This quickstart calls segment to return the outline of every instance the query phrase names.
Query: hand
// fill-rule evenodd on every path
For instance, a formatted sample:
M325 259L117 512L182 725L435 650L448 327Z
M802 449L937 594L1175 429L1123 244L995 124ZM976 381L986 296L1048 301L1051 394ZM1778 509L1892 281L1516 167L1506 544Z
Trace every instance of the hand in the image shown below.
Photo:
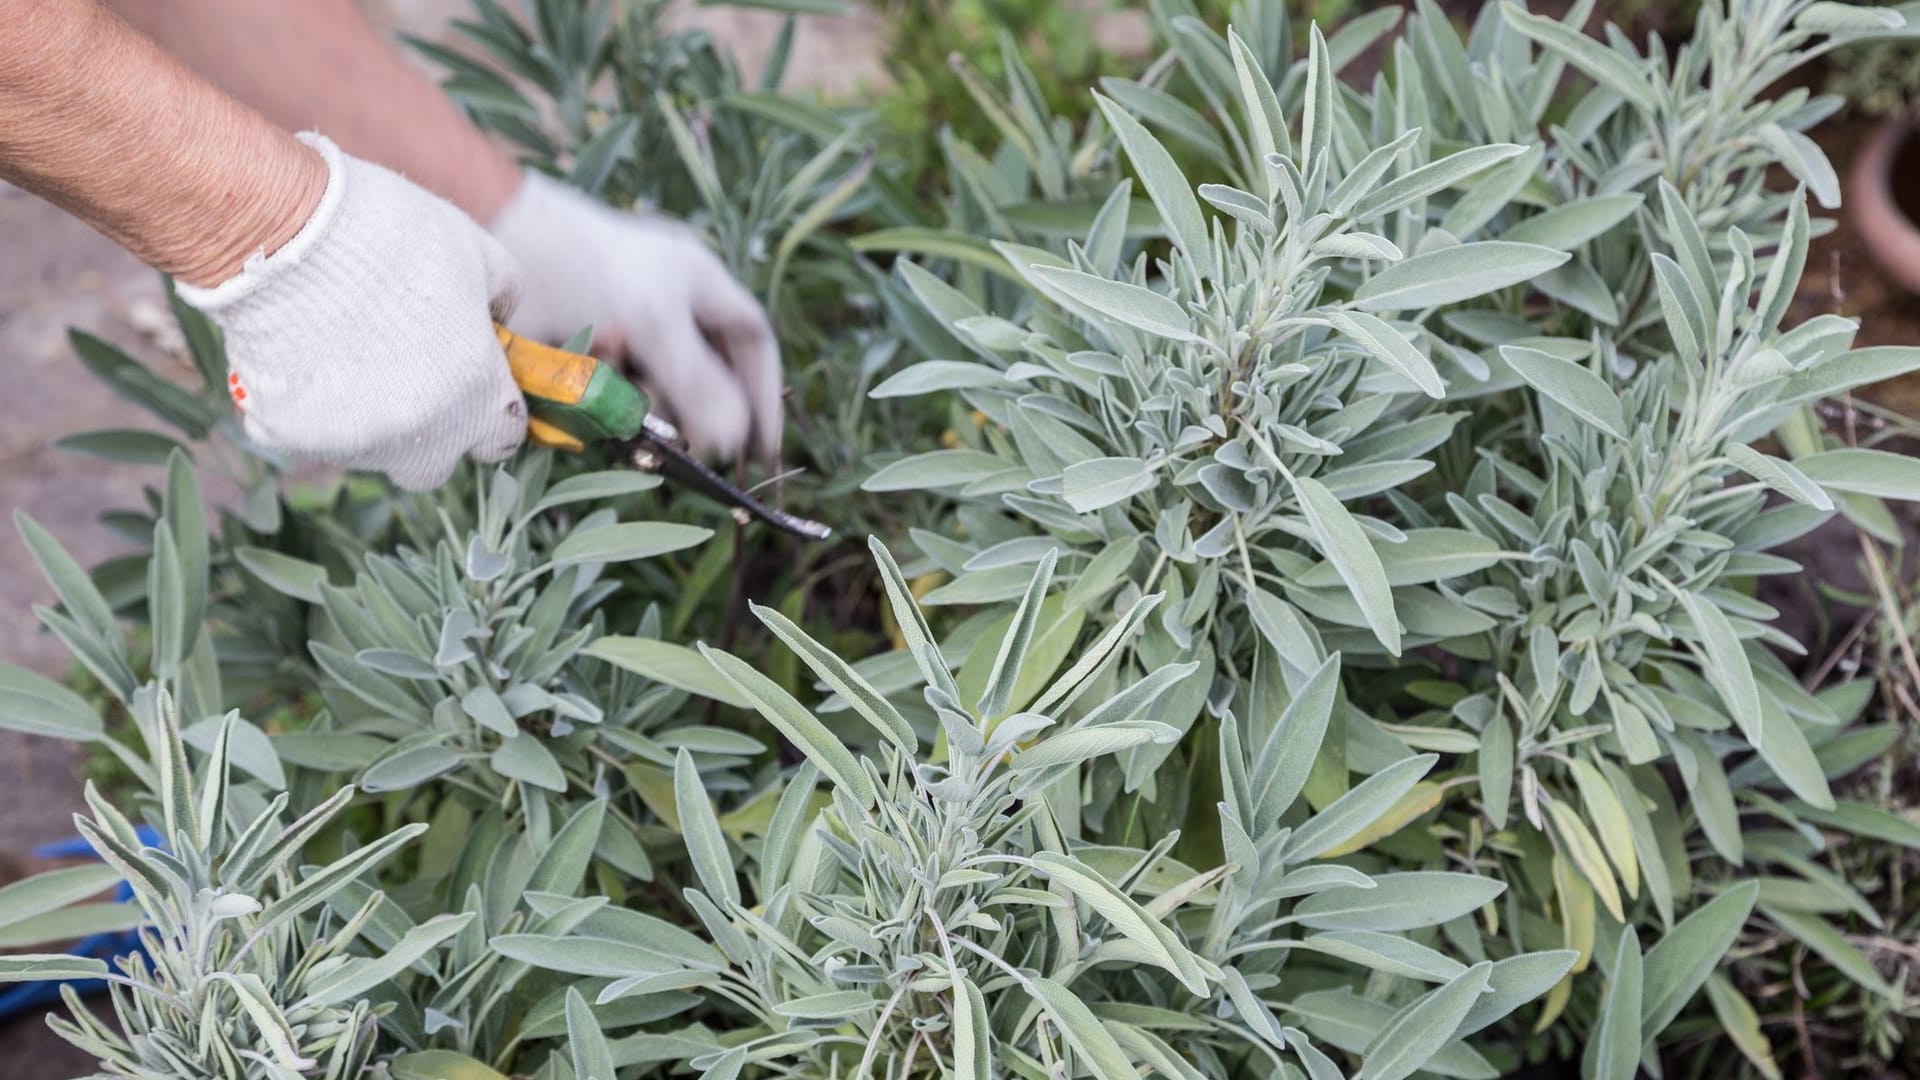
M525 405L491 325L513 309L519 278L511 256L473 220L442 199L381 167L347 156L319 135L300 136L327 161L326 191L304 227L273 254L249 258L239 273L208 289L179 285L182 300L208 314L223 329L231 373L229 385L249 437L264 447L388 475L403 488L422 490L443 484L464 454L486 463L511 455L526 436Z
M632 358L641 381L701 455L722 458L737 457L750 442L754 452L770 462L777 456L782 427L780 362L777 341L761 307L690 227L662 217L634 215L614 210L544 175L530 172L491 228L526 270L526 292L512 325L517 332L556 344L589 325L594 326L596 352Z

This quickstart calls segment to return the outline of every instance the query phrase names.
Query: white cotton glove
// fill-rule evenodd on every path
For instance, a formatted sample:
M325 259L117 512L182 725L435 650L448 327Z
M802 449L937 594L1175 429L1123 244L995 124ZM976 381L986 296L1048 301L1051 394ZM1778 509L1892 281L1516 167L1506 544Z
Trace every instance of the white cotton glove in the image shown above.
M733 277L696 231L668 218L617 211L547 176L529 170L516 194L491 225L492 232L518 260L526 275L525 293L511 325L516 332L557 345L591 324L597 353L632 359L641 382L701 455L722 458L736 457L750 441L755 454L770 462L777 454L782 427L780 362L776 338L759 303Z
M403 488L422 490L443 484L464 454L484 462L510 456L526 436L525 407L491 323L511 313L520 280L512 258L484 229L454 206L386 169L344 154L323 136L304 134L299 137L323 156L330 172L325 192L311 218L292 240L271 255L255 255L235 277L211 288L177 287L180 297L222 327L231 372L229 386L249 438L270 449L388 475Z

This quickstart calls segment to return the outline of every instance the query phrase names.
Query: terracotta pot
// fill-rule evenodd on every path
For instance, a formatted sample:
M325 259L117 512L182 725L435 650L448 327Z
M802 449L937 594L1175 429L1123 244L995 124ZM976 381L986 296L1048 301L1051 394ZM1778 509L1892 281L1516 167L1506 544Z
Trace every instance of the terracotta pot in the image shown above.
M1912 117L1896 117L1883 122L1867 142L1853 165L1848 181L1845 211L1853 216L1864 244L1888 277L1912 293L1920 293L1920 124Z

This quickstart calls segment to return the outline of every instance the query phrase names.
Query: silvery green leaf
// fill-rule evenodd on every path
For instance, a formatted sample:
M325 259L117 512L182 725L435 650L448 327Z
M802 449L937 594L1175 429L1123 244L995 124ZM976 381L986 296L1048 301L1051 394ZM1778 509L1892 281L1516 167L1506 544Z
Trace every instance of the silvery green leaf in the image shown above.
M63 436L55 440L53 445L60 450L121 464L144 465L163 465L176 453L189 456L186 446L170 436L155 432L133 429L106 429Z
M1022 665L1033 645L1035 632L1045 595L1050 584L1057 557L1054 551L1048 551L1037 566L993 661L985 689L977 705L978 712L984 719L1000 716L1012 707L1014 690Z
M100 978L109 972L105 962L95 958L56 954L17 954L0 956L0 983L81 980Z
M1403 1080L1426 1065L1430 1058L1454 1037L1454 1033L1471 1008L1486 990L1491 963L1483 961L1466 970L1402 1010L1378 1034L1365 1052L1362 1076L1366 1080Z
M870 537L868 547L882 576L882 580L896 624L909 652L929 687L942 693L956 704L960 698L951 675L951 670L944 658L923 615L915 601L910 587L890 553L877 537Z
M581 502L602 502L648 491L658 487L662 481L658 475L633 469L612 469L570 477L550 487L533 507L533 512L538 513L560 506Z
M351 1000L393 981L414 964L464 928L476 917L472 912L438 915L408 930L401 939L378 956L351 958L344 964L308 979L303 988L309 1000L322 1004L334 1004Z
M1537 142L1529 145L1526 149L1487 172L1454 201L1441 220L1440 227L1450 235L1464 239L1469 238L1512 204L1515 197L1536 175L1545 152L1545 145Z
M1265 828L1278 821L1302 791L1320 750L1338 696L1340 659L1337 653L1319 665L1305 683L1297 688L1290 702L1270 728L1268 737L1255 758L1249 779L1254 796L1255 824Z
M181 734L187 745L211 754L224 729L228 742L226 753L233 763L275 791L284 790L287 785L285 770L271 740L258 726L234 713L226 717L211 717L189 726Z
M1258 58L1233 28L1229 27L1227 36L1247 127L1253 136L1253 155L1256 161L1264 162L1268 155L1288 149L1288 120L1276 95L1273 84Z
M137 930L149 921L136 902L95 902L76 904L0 927L0 948L10 950L83 939L99 934L115 935Z
M1051 735L1027 749L1016 752L1009 760L1008 767L1017 774L1078 763L1113 754L1150 742L1166 743L1176 740L1180 734L1176 728L1147 721L1125 721L1077 728Z
M1208 980L1198 960L1170 929L1098 874L1078 861L1052 852L1039 852L1032 857L1033 864L1055 882L1066 888L1173 975L1192 993L1202 996L1208 995Z
M1194 674L1201 667L1197 661L1167 664L1134 681L1081 718L1079 727L1093 727L1137 719L1165 693Z
M1410 171L1364 195L1354 206L1350 218L1355 221L1375 220L1422 198L1458 184L1490 168L1526 152L1526 148L1515 144L1501 143L1468 148Z
M1528 13L1519 3L1503 0L1500 12L1514 29L1560 55L1604 88L1619 95L1642 112L1654 112L1659 100L1653 75L1639 62L1554 19Z
M1224 167L1232 162L1222 139L1205 117L1179 98L1161 89L1137 81L1108 77L1099 80L1099 89L1132 113L1168 136L1192 147L1212 161Z
M1870 992L1891 1000L1899 1000L1900 992L1888 982L1867 957L1830 923L1816 915L1792 911L1772 904L1762 903L1759 910L1770 921L1823 958L1846 977Z
M1446 982L1466 971L1466 966L1439 952L1402 936L1368 931L1329 931L1300 938L1298 947L1340 958L1374 970L1428 982Z
M1343 843L1377 820L1397 803L1432 767L1438 759L1435 754L1422 754L1405 758L1370 776L1295 829L1282 850L1282 858L1288 862L1311 859Z
M1500 346L1500 355L1519 376L1540 393L1581 419L1617 438L1626 438L1626 423L1618 395L1596 375L1577 362L1566 361L1540 350L1516 345Z
M1477 909L1506 891L1504 882L1480 876L1438 871L1420 871L1374 875L1372 888L1341 886L1314 893L1294 905L1294 919L1307 928L1328 930L1367 930L1395 932L1436 925Z
M1206 277L1213 274L1211 248L1206 223L1192 187L1164 146L1124 109L1108 98L1096 93L1095 100L1121 144L1154 205L1167 225L1174 242Z
M489 763L493 770L503 776L551 791L562 792L567 791L567 781L558 763L540 738L534 737L507 739L490 755Z
M1617 326L1621 317L1619 306L1607 282L1583 259L1574 259L1537 277L1533 281L1534 288L1543 295L1582 313L1607 326Z
M1452 528L1418 528L1407 530L1402 543L1377 546L1389 584L1396 587L1426 584L1464 576L1497 564L1509 556L1492 539L1471 531ZM1315 567L1296 578L1301 584L1318 588L1338 584L1337 575L1324 565Z
M584 649L583 653L665 685L740 708L750 707L750 702L714 670L712 666L693 649L651 638L610 636L598 639Z
M357 663L369 669L399 678L418 681L439 681L439 671L431 662L424 658L399 649L365 649L357 653L354 658Z
M959 487L1008 470L1011 463L993 454L971 450L956 449L926 452L897 460L879 469L861 484L862 490L872 492L917 491Z
M1331 325L1343 335L1359 343L1373 356L1406 378L1430 397L1438 399L1445 397L1445 386L1430 360L1411 341L1390 323L1363 312L1332 311L1326 315Z
M1680 355L1690 359L1699 357L1712 340L1712 334L1695 292L1690 286L1685 273L1676 262L1663 253L1655 252L1651 256L1659 300L1667 328Z
M1333 112L1340 88L1334 77L1324 38L1317 23L1309 24L1309 47L1306 65L1306 83L1302 111L1299 162L1303 163L1308 182L1306 196L1310 205L1319 203L1321 191L1315 187L1315 178L1324 185L1327 170L1334 164L1331 150L1334 131ZM1298 213L1290 213L1290 217L1299 217Z
M125 643L112 607L89 574L60 544L24 511L16 511L14 520L22 539L74 625L81 630L79 635L61 633L59 626L42 617L74 650L78 657L124 702L133 695L135 678L127 663ZM83 653L74 638L84 635L93 651Z
M1900 29L1907 24L1900 11L1893 7L1861 6L1824 0L1819 0L1805 8L1794 21L1794 29L1810 33L1851 34Z
M477 724L494 732L504 738L518 737L521 733L518 723L497 692L486 686L478 686L461 697L461 710Z
M829 779L865 806L871 806L876 796L872 780L851 751L816 718L782 689L746 661L702 644L699 650L720 673L753 703L754 708L814 762Z
M650 974L669 974L680 970L680 965L669 957L641 945L609 938L525 933L511 933L494 936L488 943L493 950L510 959L546 970L589 977L621 978Z
M437 742L396 744L367 767L359 780L360 788L369 792L405 790L416 787L459 766L462 760L456 752Z
M1153 488L1157 482L1153 467L1143 459L1114 456L1073 463L1061 474L1062 496L1075 512L1085 514L1126 500L1135 495Z
M866 720L876 731L902 749L911 753L917 748L918 740L912 728L895 707L851 666L807 635L801 628L774 609L750 603L750 610L830 688ZM744 707L749 703L743 700L738 703Z
M1478 998L1455 1032L1455 1038L1463 1038L1484 1029L1521 1006L1545 994L1570 971L1580 954L1572 950L1554 950L1521 954L1494 962L1488 977L1489 992Z
M1348 232L1329 236L1315 242L1310 251L1310 255L1316 258L1347 258L1382 261L1398 261L1404 257L1400 249L1384 236L1367 232Z
M1370 629L1392 655L1400 655L1400 629L1384 568L1371 542L1342 504L1316 480L1306 477L1290 477L1302 511L1322 553L1333 564L1362 611Z
M1275 900L1310 894L1337 887L1368 889L1376 887L1373 879L1352 868L1335 863L1318 863L1289 870L1274 887L1267 897Z
M1592 1080L1633 1080L1638 1072L1642 1043L1643 962L1636 929L1629 924L1620 936L1614 961L1608 972L1607 988L1601 1004L1599 1025L1589 1042L1582 1072Z
M1028 985L1031 993L1057 1024L1059 1030L1073 1048L1079 1060L1097 1080L1136 1080L1138 1073L1131 1060L1102 1022L1077 995L1063 985L1046 978L1037 978Z
M252 972L235 973L217 970L206 977L209 982L222 983L232 988L233 996L252 1022L273 1057L281 1067L298 1072L311 1069L318 1063L299 1054L292 1029L284 1013L259 975Z
M712 804L689 753L683 748L676 753L674 772L674 786L681 833L699 881L710 897L729 906L740 903L740 894L731 856Z
M648 521L610 524L584 531L577 530L555 547L551 556L556 566L579 563L604 563L649 558L698 545L713 536L711 529L669 522Z
M392 1061L390 1067L394 1080L509 1080L505 1076L479 1061L454 1051L436 1049L401 1054Z
M1910 501L1920 500L1920 458L1882 450L1844 448L1820 452L1797 459L1795 463L1804 476L1828 491Z
M598 1022L585 999L576 987L567 987L565 1013L569 1047L575 1080L616 1080L616 1067L612 1051Z
M836 991L783 1001L775 1006L775 1013L786 1017L815 1020L843 1020L872 1011L880 1005L870 994L860 991Z
M1162 294L1140 286L1093 275L1076 270L1035 265L1032 270L1039 278L1087 308L1147 333L1173 341L1195 341L1191 319L1178 303Z
M868 393L870 397L878 399L916 396L940 391L1004 386L1006 382L1005 373L983 364L949 360L928 360L907 367L890 376Z
M1782 1080L1782 1074L1773 1056L1772 1047L1762 1030L1758 1013L1724 975L1716 973L1707 982L1707 994L1710 1006L1728 1038L1766 1080Z
M1727 457L1733 464L1771 489L1796 501L1823 510L1833 510L1833 501L1824 490L1793 464L1759 452L1746 445L1736 443L1728 446L1725 452Z
M1773 695L1760 698L1759 727L1763 735L1752 740L1769 769L1797 796L1818 808L1829 809L1836 805L1819 759L1796 723L1780 705Z
M1272 235L1275 229L1268 204L1252 194L1233 187L1215 184L1201 184L1197 190L1199 196L1209 204L1239 221L1252 227L1263 235Z
M477 582L494 581L513 566L512 553L494 551L489 548L479 533L474 533L469 540L464 566L468 577Z
M1526 219L1501 234L1501 240L1540 245L1567 252L1606 232L1638 209L1644 200L1640 194L1617 194L1592 197L1563 205Z
M1642 1028L1649 1033L1663 1032L1724 959L1750 914L1760 889L1757 881L1744 881L1731 886L1672 927L1645 954L1643 967Z
M582 803L539 855L526 885L526 892L573 896L586 878L606 820L607 802L603 798Z
M103 865L87 865L52 870L0 887L0 928L11 927L33 918L53 912L110 889L122 879L114 867Z
M1477 241L1418 254L1382 269L1354 291L1354 305L1365 311L1390 311L1418 309L1459 302L1529 280L1568 261L1568 253L1540 246L1499 241Z
M1405 153L1407 148L1421 136L1421 130L1416 128L1402 133L1386 145L1374 149L1348 172L1327 196L1327 212L1337 217L1344 216L1377 184ZM1337 235L1321 241L1337 239Z
M1763 721L1761 714L1761 697L1750 661L1732 625L1718 606L1681 588L1672 592L1694 624L1707 678L1722 698L1732 718L1756 749L1764 749Z
M1282 1028L1283 1037L1288 1047L1300 1060L1306 1072L1307 1080L1346 1080L1345 1075L1329 1056L1312 1045L1305 1033L1294 1028Z
M1759 128L1759 136L1772 152L1776 161L1810 190L1823 208L1830 209L1838 207L1841 200L1839 179L1825 153L1813 140L1799 132L1787 130L1774 123L1764 123Z

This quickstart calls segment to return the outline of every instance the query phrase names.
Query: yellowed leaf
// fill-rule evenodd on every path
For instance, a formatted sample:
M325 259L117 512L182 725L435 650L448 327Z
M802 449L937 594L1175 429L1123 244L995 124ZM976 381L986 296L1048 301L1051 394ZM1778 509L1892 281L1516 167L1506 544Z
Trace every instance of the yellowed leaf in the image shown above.
M1592 886L1599 901L1617 922L1624 922L1624 911L1617 884L1598 843L1591 832L1569 804L1557 800L1548 804L1548 811L1562 850Z
M1575 759L1572 763L1572 772L1588 817L1594 824L1600 843L1619 875L1620 881L1629 898L1637 898L1639 890L1639 867L1633 845L1631 822L1625 807L1600 771L1587 761Z
M1347 841L1321 853L1317 858L1335 858L1362 850L1378 840L1391 835L1434 808L1438 803L1444 790L1438 782L1422 781L1415 785L1376 820Z

